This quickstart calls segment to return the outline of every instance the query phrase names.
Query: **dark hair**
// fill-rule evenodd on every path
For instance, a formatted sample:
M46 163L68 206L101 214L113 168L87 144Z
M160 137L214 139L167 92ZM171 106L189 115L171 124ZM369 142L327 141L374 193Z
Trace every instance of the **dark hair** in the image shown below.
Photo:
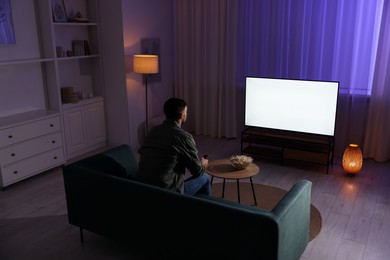
M169 98L164 104L164 112L167 119L171 119L174 120L179 119L181 114L187 105L187 104L183 99L175 98Z

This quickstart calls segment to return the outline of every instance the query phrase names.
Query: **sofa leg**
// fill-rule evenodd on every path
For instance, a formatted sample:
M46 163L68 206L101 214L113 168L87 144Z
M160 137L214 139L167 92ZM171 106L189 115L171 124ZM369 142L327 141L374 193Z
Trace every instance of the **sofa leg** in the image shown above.
M84 229L80 228L80 236L81 242L84 242L83 230Z

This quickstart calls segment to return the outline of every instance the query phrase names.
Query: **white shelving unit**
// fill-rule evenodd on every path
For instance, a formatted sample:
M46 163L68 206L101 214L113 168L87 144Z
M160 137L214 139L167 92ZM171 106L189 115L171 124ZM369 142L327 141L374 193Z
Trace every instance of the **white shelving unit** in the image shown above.
M79 12L89 20L83 23L67 22L57 23L53 21L51 4L52 0L11 0L11 6L16 45L0 46L0 86L1 90L0 101L0 182L1 188L28 177L64 163L73 156L92 150L105 145L106 139L104 112L104 92L99 29L99 0L69 0L65 1L67 11ZM83 131L86 142L79 150L71 146L72 141L69 137L75 123L68 116L71 109L78 109L84 113L79 119L83 129L97 128L98 133L91 131ZM83 98L79 102L70 104L63 104L61 98L61 87L72 86ZM73 51L72 41L88 42L88 51L77 56L65 51ZM20 171L10 169L17 165L23 165L23 174L15 173ZM22 156L15 155L15 149L18 151L27 150L30 151ZM64 56L56 54L58 45L64 49ZM90 106L96 108L91 116L87 116ZM15 130L18 134L17 141L13 138ZM19 160L8 160L9 155ZM49 141L54 143L48 146L44 143ZM40 122L48 122L48 127L46 124L42 126ZM46 147L43 150L36 147Z

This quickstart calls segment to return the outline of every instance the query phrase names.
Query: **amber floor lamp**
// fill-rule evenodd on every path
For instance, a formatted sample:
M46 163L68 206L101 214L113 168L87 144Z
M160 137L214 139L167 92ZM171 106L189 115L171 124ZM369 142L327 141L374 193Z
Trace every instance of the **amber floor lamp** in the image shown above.
M149 130L148 125L148 78L149 78L151 74L157 74L159 69L158 64L158 56L156 55L142 54L138 55L134 55L133 60L133 64L134 72L139 74L143 74L143 81L145 85L145 116L146 114L145 123L145 135L147 134Z

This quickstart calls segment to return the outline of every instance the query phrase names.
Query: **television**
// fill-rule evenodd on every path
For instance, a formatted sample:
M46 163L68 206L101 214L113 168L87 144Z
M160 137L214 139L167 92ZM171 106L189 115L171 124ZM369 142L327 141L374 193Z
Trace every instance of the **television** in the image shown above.
M296 79L267 78L252 77L246 77L245 104L245 127L257 127L306 133L329 136L334 136L339 86L339 82L333 81L300 80Z

